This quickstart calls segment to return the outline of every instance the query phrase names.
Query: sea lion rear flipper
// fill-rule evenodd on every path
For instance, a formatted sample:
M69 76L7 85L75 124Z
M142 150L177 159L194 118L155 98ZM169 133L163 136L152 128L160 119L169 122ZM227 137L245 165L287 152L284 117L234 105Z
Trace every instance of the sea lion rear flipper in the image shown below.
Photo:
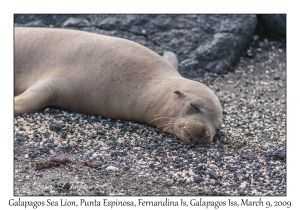
M161 56L166 60L178 71L178 60L176 54L171 51L164 51L163 55Z
M56 90L52 88L53 86L54 85L49 85L49 81L47 82L41 82L31 87L21 94L15 97L14 100L14 116L17 116L22 115L26 113L32 113L37 111L38 110L47 106L53 105L57 99L57 95L55 91Z

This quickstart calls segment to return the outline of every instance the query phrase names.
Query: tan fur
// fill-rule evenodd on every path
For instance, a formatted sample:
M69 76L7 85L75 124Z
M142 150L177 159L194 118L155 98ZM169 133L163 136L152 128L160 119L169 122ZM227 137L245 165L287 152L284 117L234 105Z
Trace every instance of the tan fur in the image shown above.
M15 53L14 57L15 63L14 73L15 91L15 116L34 112L46 106L55 106L70 111L102 116L106 118L130 120L146 123L156 126L167 132L175 135L187 142L209 143L221 125L222 112L219 101L213 92L206 86L198 82L192 81L181 77L177 70L158 54L138 44L128 40L73 30L63 29L31 28L15 27ZM204 100L203 110L198 112L189 105L192 100L197 104ZM211 135L205 139L201 139L204 135L203 127ZM177 89L181 94L174 93Z

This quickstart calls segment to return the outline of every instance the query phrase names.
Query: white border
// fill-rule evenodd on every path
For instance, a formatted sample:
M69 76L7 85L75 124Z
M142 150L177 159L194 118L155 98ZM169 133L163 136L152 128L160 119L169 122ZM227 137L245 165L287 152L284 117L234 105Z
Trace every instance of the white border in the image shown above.
M298 177L300 173L299 166L299 141L298 133L300 105L298 101L300 89L299 82L299 35L298 31L299 25L299 14L297 10L298 6L287 2L280 4L272 0L262 1L253 0L251 1L223 1L225 0L213 1L188 0L182 1L169 0L133 1L117 0L73 1L63 1L59 0L45 1L36 0L32 1L23 1L11 1L1 4L0 23L1 31L0 36L1 56L0 75L1 81L0 85L1 97L1 122L0 128L1 134L1 175L0 206L8 207L8 200L17 197L13 197L13 92L13 13L20 13L97 13L198 13L260 13L287 13L287 25L288 29L287 44L287 109L287 158L288 162L287 173L287 197L263 197L264 201L285 200L292 201L292 208L296 209L300 207L298 196L300 187ZM235 200L239 200L244 197L203 197L204 199L213 201L230 199ZM45 200L48 198L38 197L23 197L22 200ZM147 200L164 200L164 197L146 197ZM119 200L127 200L129 197L120 197ZM83 197L94 201L95 197ZM133 201L142 197L130 197ZM80 199L80 197L67 198L74 200ZM170 197L170 199L175 199L180 200L180 197ZM187 201L194 197L183 197ZM259 199L256 197L248 197L252 200ZM60 197L51 197L59 201ZM167 209L173 209L173 207L163 207ZM266 209L262 208L256 207L256 209ZM112 209L119 209L117 206ZM218 209L226 209L221 207ZM37 209L44 209L40 207Z

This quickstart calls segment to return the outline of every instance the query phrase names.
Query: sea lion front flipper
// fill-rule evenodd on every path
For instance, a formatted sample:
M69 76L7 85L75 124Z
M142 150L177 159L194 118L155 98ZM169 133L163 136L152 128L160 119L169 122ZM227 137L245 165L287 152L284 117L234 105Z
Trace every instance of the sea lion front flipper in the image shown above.
M176 54L171 51L164 51L163 55L161 56L166 60L178 71L178 60Z
M44 107L54 105L57 100L57 96L58 96L55 90L57 88L53 88L54 85L53 82L47 81L45 82L41 82L34 85L27 89L26 91L19 95L14 98L14 115L15 117L27 113L32 113Z

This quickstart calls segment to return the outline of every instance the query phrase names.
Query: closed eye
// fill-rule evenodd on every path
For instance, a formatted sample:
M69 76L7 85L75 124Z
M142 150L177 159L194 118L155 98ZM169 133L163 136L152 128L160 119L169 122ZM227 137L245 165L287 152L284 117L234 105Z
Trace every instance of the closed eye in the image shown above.
M200 112L200 111L196 106L191 103L190 102L190 106L197 111Z

